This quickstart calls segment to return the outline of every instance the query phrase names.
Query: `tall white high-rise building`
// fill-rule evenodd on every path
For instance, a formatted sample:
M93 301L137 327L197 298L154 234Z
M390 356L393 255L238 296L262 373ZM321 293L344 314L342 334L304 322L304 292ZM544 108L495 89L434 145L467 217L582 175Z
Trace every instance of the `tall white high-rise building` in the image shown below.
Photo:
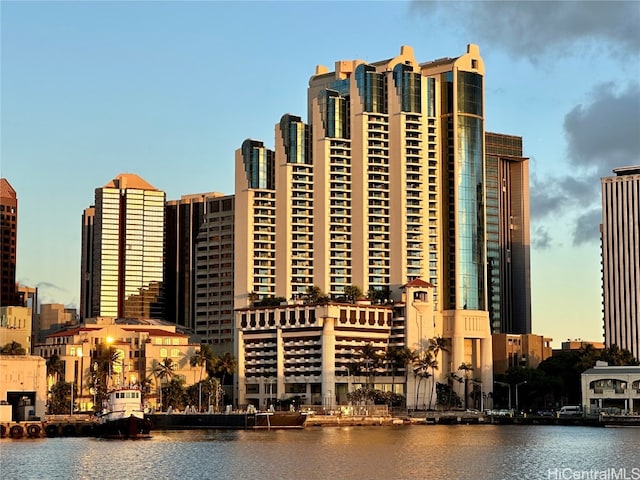
M602 251L603 293L604 328L605 344L609 348L612 344L631 351L636 359L640 358L640 166L630 166L613 169L616 176L602 178L602 224L601 229Z
M279 397L299 391L324 398L345 390L348 380L347 358L356 358L368 342L380 352L390 346L409 347L422 352L429 337L445 337L451 346L439 355L438 381L463 364L470 366L488 391L492 389L490 320L488 310L484 143L484 65L477 46L471 44L463 56L422 63L416 61L412 47L402 46L399 56L375 62L352 60L336 62L334 71L319 65L309 81L307 123L295 115L284 115L276 128L274 151L255 140L246 140L236 154L235 295L240 399L266 399L264 386L273 379ZM317 287L331 304L353 303L354 285L378 307L334 308L338 317L329 319L334 309L273 306L271 311L253 311L257 299L263 309L270 298L287 301L292 305L309 302L308 291ZM394 384L394 378L386 378L380 382ZM261 354L266 345L274 351Z

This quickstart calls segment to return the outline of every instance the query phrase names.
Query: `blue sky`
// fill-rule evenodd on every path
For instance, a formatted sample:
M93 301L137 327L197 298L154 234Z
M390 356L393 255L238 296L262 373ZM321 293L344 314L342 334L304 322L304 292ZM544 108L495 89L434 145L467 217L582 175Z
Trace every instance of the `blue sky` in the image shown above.
M317 64L331 67L340 59L380 60L398 55L401 45L411 45L419 62L464 54L467 43L479 44L486 68L486 130L523 136L524 154L530 158L532 217L532 307L534 332L553 337L555 347L568 338L602 340L599 233L600 179L617 166L640 164L640 2L73 2L4 2L0 4L1 33L1 172L18 192L19 216L17 281L38 287L42 301L79 305L81 213L93 202L94 190L122 172L136 173L174 199L186 194L213 191L234 193L234 152L247 137L274 146L274 126L285 112L306 117L306 88Z

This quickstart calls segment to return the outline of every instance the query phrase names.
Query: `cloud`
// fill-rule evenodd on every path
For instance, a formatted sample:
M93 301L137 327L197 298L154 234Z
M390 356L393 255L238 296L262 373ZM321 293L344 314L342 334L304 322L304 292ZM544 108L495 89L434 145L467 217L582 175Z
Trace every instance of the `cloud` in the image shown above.
M563 176L541 178L531 174L531 218L536 221L546 217L555 217L569 213L574 216L572 223L572 242L576 245L599 240L598 228L601 218L601 177L612 176L613 168L636 164L640 158L640 88L636 82L617 92L613 83L599 84L588 93L587 101L574 107L565 115L564 126L568 159L571 173Z
M594 208L587 211L577 218L573 234L573 245L576 246L594 241L600 241L599 226L602 219L602 213L601 208Z
M634 163L640 156L640 87L636 82L617 94L613 82L596 86L591 93L590 103L586 105L577 105L565 116L564 127L570 161L574 166L587 169L595 173L598 177L610 176L613 168Z
M49 282L46 282L42 281L44 282L39 282L36 286L40 292L41 289L54 290L65 292L67 292L68 291L64 288Z
M435 2L413 1L412 10L428 17L439 17L443 22L452 17L467 29L466 33L484 44L502 48L513 55L527 57L534 62L542 56L567 52L580 46L606 44L610 53L617 56L637 55L640 50L640 35L636 32L640 21L640 2L580 1L522 1L501 1Z
M532 240L532 244L535 248L540 250L547 249L551 247L551 238L547 229L543 226L537 226L533 231L531 236Z

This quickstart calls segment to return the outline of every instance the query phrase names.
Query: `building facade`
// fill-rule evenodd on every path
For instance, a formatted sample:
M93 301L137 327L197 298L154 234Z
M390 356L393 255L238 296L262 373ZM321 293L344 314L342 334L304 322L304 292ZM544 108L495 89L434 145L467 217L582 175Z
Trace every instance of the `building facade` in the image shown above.
M203 343L209 343L217 354L233 353L234 326L234 262L235 196L215 192L186 195L177 201L169 201L166 205L166 237L165 274L167 321L187 327L195 333Z
M95 205L83 213L82 274L81 293L83 318L106 316L122 318L144 318L165 319L163 272L164 252L164 212L165 194L134 174L121 174L104 186L95 190Z
M31 348L33 343L32 326L32 312L31 308L18 306L6 306L0 307L0 348L12 342L18 342L25 350L27 354L31 353Z
M640 220L640 165L613 169L616 176L602 178L602 216L601 235L604 330L605 345L609 347L614 344L630 351L636 359L640 357Z
M17 240L18 202L16 192L6 178L0 178L0 288L0 306L8 306L19 305L16 290L16 274Z
M149 385L145 397L145 405L152 409L159 408L159 391L161 383L168 380L159 379L154 373L161 362L168 358L174 365L173 378L184 380L185 385L192 385L200 380L200 367L191 367L190 360L199 347L190 343L188 335L177 332L176 327L160 323L142 322L135 322L107 317L87 319L85 324L48 335L43 343L34 347L34 353L48 359L57 354L65 368L60 380L73 383L78 394L75 408L80 411L91 411L94 407L94 397L91 388L91 379L94 372L94 364L104 358L112 348L118 359L113 361L109 386L143 384ZM50 387L56 379L49 378Z
M583 410L588 414L608 413L619 414L640 414L640 366L609 366L604 362L599 362L596 366L583 372L581 376L582 398Z
M543 361L552 356L553 352L551 345L552 339L543 336L531 334L492 334L493 358L493 369L494 375L503 374L510 368L515 367L522 367L534 369Z
M294 303L316 287L333 302L348 302L355 286L378 303L400 301L406 285L417 280L429 285L430 311L424 315L438 328L431 333L450 340L450 358L441 364L438 381L467 360L485 385L491 385L491 346L486 263L484 140L484 66L477 46L471 44L461 57L418 64L410 47L403 46L398 57L371 63L360 60L337 61L334 72L320 65L309 81L307 125L297 116L286 114L276 126L275 151L256 140L246 140L236 154L236 213L235 306L239 311L235 325L242 330L242 318L257 300L278 299ZM308 386L309 395L336 396L334 358L321 359L333 370L322 370L319 386ZM239 392L264 381L239 372ZM430 336L424 335L411 347L422 349ZM287 381L277 372L282 394L287 394ZM385 323L390 341L392 321ZM399 322L409 322L402 313ZM301 324L296 312L294 325Z
M217 355L234 352L234 277L235 245L235 197L218 195L206 198L205 222L201 225L196 244L195 287L195 316L193 330L202 342L210 344Z
M531 334L530 246L529 187L529 159L522 156L522 137L485 132L486 190L486 217L489 311L493 333Z
M28 355L0 355L0 423L8 423L12 421L43 420L46 412L47 392L46 369L46 363L43 357Z

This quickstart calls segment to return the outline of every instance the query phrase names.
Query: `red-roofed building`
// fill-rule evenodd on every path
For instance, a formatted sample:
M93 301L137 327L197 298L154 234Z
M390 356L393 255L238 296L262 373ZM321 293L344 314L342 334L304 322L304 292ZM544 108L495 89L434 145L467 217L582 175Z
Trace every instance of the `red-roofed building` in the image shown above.
M100 317L93 319L87 319L87 323L50 334L46 337L45 343L34 346L34 353L48 359L57 354L64 364L64 373L60 379L66 382L74 382L78 393L77 410L82 411L91 411L95 405L92 390L95 366L96 362L104 362L111 347L117 356L110 368L111 378L109 386L136 384L143 383L146 378L149 382L150 390L144 401L148 407L154 409L158 406L157 393L159 386L158 381L153 372L164 359L170 359L175 366L173 378L182 378L187 386L196 383L200 380L200 368L190 366L190 359L199 348L199 344L190 343L188 335L176 331L176 326L157 324L142 325L121 323L110 317ZM50 389L55 380L51 376L48 380Z

